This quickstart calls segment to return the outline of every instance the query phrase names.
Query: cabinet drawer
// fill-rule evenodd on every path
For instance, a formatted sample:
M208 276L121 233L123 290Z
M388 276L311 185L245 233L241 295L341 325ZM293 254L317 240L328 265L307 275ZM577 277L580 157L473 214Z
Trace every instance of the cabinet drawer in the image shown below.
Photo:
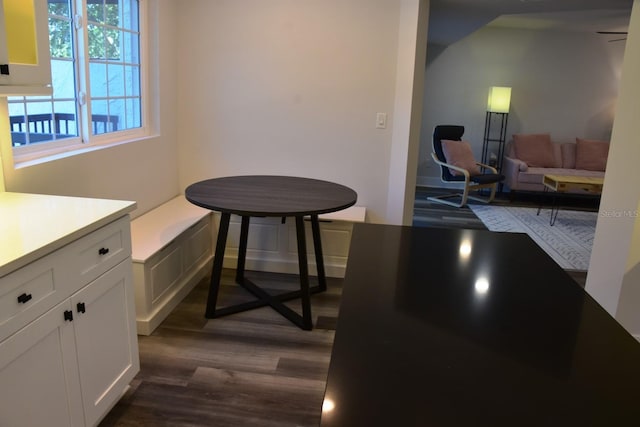
M73 282L69 277L64 267L65 263L65 258L63 254L56 252L40 259L29 265L1 278L0 279L0 341L12 334L45 312L49 308L65 299L74 291Z
M131 255L130 224L128 215L117 220L74 242L67 247L72 260L70 266L73 276L79 280L78 287L93 280Z

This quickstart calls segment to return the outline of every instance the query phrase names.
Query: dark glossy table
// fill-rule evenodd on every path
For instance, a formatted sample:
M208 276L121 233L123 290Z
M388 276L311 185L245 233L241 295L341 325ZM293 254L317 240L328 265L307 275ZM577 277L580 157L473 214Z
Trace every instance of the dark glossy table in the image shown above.
M325 396L321 426L581 426L640 426L640 344L628 333L526 235L466 230L417 228L364 224L355 224Z
M311 315L310 294L326 290L326 284L318 215L341 210L354 205L357 199L356 192L345 186L331 182L306 178L283 176L262 176L233 176L206 180L190 185L185 191L185 198L196 205L216 211L221 212L221 216L217 240L206 311L206 318L213 318L268 305L301 328L310 331L313 327ZM268 217L295 218L300 282L300 290L272 296L244 276L249 225L251 217ZM254 301L218 309L216 307L230 218L232 214L241 216L241 225L239 249L235 281L258 298ZM310 216L317 271L318 285L310 288L307 258L304 219ZM302 316L282 303L293 298L301 298L302 308Z

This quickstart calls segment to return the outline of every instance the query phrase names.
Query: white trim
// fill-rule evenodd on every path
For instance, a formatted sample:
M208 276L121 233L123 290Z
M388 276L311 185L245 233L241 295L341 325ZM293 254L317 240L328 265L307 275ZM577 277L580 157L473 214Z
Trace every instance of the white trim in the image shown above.
M122 140L115 140L100 144L76 144L65 147L66 149L57 148L52 150L42 150L37 153L38 155L29 156L13 155L14 162L12 168L17 169L41 164L95 151L120 146L118 145L133 143L159 137L156 135L143 135L136 138L130 138Z

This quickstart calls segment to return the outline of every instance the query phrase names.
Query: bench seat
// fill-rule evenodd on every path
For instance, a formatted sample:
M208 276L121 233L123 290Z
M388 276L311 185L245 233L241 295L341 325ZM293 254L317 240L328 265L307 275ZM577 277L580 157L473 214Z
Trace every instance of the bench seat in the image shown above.
M149 335L193 288L201 280L209 274L213 251L212 212L189 203L182 194L131 221L133 273L135 296L137 331L141 335Z

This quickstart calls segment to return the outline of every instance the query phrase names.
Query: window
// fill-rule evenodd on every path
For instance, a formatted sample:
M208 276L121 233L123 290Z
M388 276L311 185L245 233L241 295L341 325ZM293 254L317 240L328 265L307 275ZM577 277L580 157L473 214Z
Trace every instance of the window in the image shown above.
M141 134L143 127L141 77L139 0L47 0L49 16L49 32L53 94L49 96L8 97L12 142L15 154L43 151L76 149L82 144L97 144L134 137Z

